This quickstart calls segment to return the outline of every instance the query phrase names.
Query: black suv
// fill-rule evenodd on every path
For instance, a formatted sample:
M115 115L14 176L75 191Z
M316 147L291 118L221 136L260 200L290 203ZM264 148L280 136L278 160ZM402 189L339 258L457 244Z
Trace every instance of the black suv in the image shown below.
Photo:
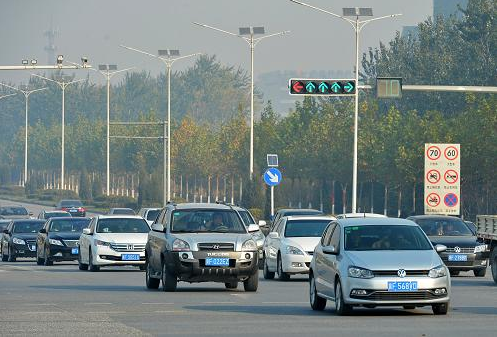
M219 282L224 283L226 288L231 289L237 288L239 282L243 282L245 291L256 291L258 287L258 262L257 245L250 233L258 230L259 226L251 225L246 228L237 212L231 206L219 204L190 204L168 204L153 223L145 249L146 261L146 286L150 289L157 289L162 279L163 291L176 291L178 281L192 282Z

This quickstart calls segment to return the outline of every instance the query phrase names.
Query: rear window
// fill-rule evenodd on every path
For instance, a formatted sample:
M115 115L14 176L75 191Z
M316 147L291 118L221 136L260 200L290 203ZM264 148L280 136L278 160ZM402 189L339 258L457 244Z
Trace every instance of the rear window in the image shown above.
M327 219L325 220L291 220L287 221L285 229L285 237L321 237L323 232L331 221Z
M76 200L65 200L61 201L61 207L81 207L83 206L81 202L82 201Z
M118 218L112 219L102 219L98 221L97 228L97 233L147 233L151 230L148 225L144 219L140 219L128 218L120 219Z
M149 210L147 214L147 220L151 221L155 221L160 212L160 210Z
M112 214L123 215L135 215L135 212L131 209L114 209L112 212Z
M51 232L63 232L76 233L74 232L81 233L84 228L88 227L90 220L88 219L58 219L52 221L49 230Z
M44 216L45 219L49 219L55 217L71 217L71 214L67 212L48 212L50 213L45 213Z
M4 208L0 209L0 215L7 216L21 216L28 215L28 214L27 210L23 207L2 207Z
M290 216L307 215L319 215L323 214L323 212L317 211L287 211L281 216Z

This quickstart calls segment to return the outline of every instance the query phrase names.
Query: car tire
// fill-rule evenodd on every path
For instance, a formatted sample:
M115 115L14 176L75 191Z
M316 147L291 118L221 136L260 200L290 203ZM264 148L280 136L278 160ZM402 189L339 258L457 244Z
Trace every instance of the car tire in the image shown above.
M89 267L88 264L86 264L82 263L81 256L81 252L79 249L78 258L78 266L79 270L83 271L87 271Z
M166 292L172 292L176 291L177 287L177 281L178 283L176 276L168 272L165 261L162 264L162 290Z
M274 279L275 275L275 272L273 272L269 271L269 269L267 265L267 261L265 257L263 259L263 275L264 279L268 280L273 279Z
M238 285L238 282L236 281L232 282L226 282L225 285L226 289L237 289Z
M432 309L434 314L437 315L446 315L448 312L449 306L449 302L445 303L437 304L432 305Z
M473 270L474 276L477 277L485 277L486 275L486 270L487 272L486 268L480 268L482 269L477 269Z
M459 270L451 270L453 271L449 271L451 276L457 276L461 273L460 272Z
M259 274L258 271L252 275L246 280L244 282L244 290L247 292L253 292L257 291L258 287L259 278Z
M141 271L145 271L146 269L146 265L139 265L139 270Z
M337 315L341 316L350 315L352 312L353 308L352 306L345 303L344 301L342 288L340 280L337 280L335 288L335 310Z
M283 281L287 281L290 279L290 275L287 273L283 272L282 267L282 260L280 255L278 255L277 262L277 271L279 280Z
M145 265L145 270L146 288L149 289L158 289L160 285L160 279L154 278L153 278L150 276L151 272L151 268L149 265L148 260Z
M406 310L414 310L416 307L413 305L405 305L402 307Z
M47 266L52 266L53 264L53 260L50 259L49 255L50 255L47 247L45 250L44 256L45 254L44 259L44 265Z
M7 262L16 262L16 257L11 248L9 246L8 251L8 255Z
M317 293L317 291L313 274L311 273L309 277L309 283L310 289L309 287L310 304L312 309L316 311L321 311L325 309L327 301L325 298L320 297Z
M89 271L94 272L98 272L100 269L100 267L93 264L93 258L91 249L90 248L89 255L89 262L88 267L89 265Z
M496 284L497 282L497 247L494 247L491 254L490 259L491 270L493 279Z

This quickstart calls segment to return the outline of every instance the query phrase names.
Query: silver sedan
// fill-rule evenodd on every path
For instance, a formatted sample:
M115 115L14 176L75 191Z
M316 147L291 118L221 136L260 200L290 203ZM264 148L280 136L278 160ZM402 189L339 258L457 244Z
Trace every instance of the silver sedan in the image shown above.
M450 299L450 275L437 252L445 251L446 247L441 245L433 246L419 226L412 221L392 218L357 218L355 219L342 219L332 222L324 232L320 242L315 249L311 263L309 280L310 284L310 303L313 310L324 310L327 300L335 301L336 314L343 315L351 313L354 306L373 308L377 306L402 306L407 309L424 306L432 306L434 314L445 315L448 311Z

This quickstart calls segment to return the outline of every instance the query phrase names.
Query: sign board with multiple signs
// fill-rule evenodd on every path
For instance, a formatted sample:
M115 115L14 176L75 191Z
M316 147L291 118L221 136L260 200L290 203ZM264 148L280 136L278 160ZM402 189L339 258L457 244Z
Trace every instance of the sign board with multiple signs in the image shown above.
M425 149L424 196L425 214L460 215L460 144L425 144Z
M348 96L355 95L356 91L356 81L353 79L289 79L289 90L290 95L302 95L325 96Z

